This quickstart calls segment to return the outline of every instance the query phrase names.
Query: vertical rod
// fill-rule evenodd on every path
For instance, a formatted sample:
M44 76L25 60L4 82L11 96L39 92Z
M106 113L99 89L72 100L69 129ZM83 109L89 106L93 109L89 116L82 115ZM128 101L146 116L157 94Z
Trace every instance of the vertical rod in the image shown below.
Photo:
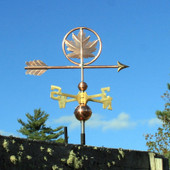
M85 145L85 121L83 119L81 122L81 145Z
M84 64L82 62L81 67L81 82L84 82L84 70L83 66Z
M80 54L81 64L80 62L81 70L81 82L84 82L84 65L83 50L83 30L84 29L80 28L80 43L81 41L80 46ZM85 122L83 119L81 122L81 145L85 145Z
M81 41L80 46L80 54L81 64L80 62L81 68L81 81L84 82L84 67L83 69L84 64L83 51L83 30L84 29L80 28L80 43Z
M64 127L64 134L65 144L68 144L68 138L67 127Z

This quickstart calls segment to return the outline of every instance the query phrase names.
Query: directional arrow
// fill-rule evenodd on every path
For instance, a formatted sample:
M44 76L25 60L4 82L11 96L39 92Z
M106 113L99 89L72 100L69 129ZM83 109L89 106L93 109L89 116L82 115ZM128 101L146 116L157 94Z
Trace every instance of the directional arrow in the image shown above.
M26 73L26 74L35 75L39 76L46 72L49 69L81 69L81 66L48 66L43 62L40 60L36 60L32 61L26 62L27 67L26 65L25 69L27 70ZM129 66L123 64L118 61L117 64L118 65L94 65L88 66L90 65L84 66L83 67L84 69L88 69L101 68L115 68L119 69L117 70L118 72L123 69L129 67Z

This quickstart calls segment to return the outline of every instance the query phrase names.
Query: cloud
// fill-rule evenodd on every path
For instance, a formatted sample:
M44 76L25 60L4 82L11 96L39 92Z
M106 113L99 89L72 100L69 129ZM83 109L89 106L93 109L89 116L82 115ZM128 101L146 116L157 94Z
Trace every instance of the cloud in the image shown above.
M52 123L58 123L56 124L61 123L61 124L64 123L68 123L69 124L69 128L72 129L74 129L78 127L79 125L80 127L80 122L78 121L77 120L74 115L70 115L72 116L64 116L54 120L53 121Z
M130 128L136 126L136 123L131 121L130 118L130 116L129 115L125 113L122 113L118 115L118 117L107 122L106 121L104 127L103 125L103 130L112 129L123 129Z
M103 131L104 130L117 130L129 128L136 126L136 123L131 121L129 115L125 113L120 113L117 117L110 120L105 120L99 115L97 114L96 113L91 121L90 119L88 123L87 121L87 125L90 127L101 127Z
M140 125L146 126L146 125L150 127L159 126L163 125L162 124L161 120L159 120L159 119L155 117L156 118L147 119L143 120L139 120L137 121L139 125L142 124Z
M153 118L149 120L148 121L148 125L150 126L161 125L162 124L161 120L160 120L157 118Z
M100 128L105 131L106 130L117 130L130 128L136 126L136 123L130 120L130 116L128 114L124 113L120 113L117 117L110 120L104 120L104 119L101 115L97 114L93 114L93 115L90 120L89 119L86 123L86 127L93 128ZM54 120L53 123L68 123L69 125L69 129L74 129L80 126L80 122L78 121L77 120L74 115L70 116L64 116Z
M0 131L0 135L9 136L17 136L12 133L1 130Z

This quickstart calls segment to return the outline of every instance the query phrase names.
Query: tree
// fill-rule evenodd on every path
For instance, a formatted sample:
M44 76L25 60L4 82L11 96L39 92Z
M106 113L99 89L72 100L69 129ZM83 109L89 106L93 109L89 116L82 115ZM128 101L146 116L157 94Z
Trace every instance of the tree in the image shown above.
M61 126L55 129L53 129L50 127L46 127L45 121L46 122L49 116L50 115L46 113L40 109L36 109L34 110L34 114L33 116L28 113L26 113L26 115L28 123L23 122L21 119L18 119L18 122L23 126L17 131L19 132L26 136L27 136L28 139L45 140L54 140L57 142L63 143L64 141L64 139L63 138L59 138L63 133L64 135L63 126Z
M169 159L169 165L170 163L170 92L170 84L168 84L168 90L161 96L165 101L165 107L163 111L156 111L156 115L159 120L161 120L162 124L161 127L158 128L156 133L154 135L150 134L147 134L145 137L146 141L147 140L146 144L148 147L148 151L151 151L156 152L163 155L167 158Z

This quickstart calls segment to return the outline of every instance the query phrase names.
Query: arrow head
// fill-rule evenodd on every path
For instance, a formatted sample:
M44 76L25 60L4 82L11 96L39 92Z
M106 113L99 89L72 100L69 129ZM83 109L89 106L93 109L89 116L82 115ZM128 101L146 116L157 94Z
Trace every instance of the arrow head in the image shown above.
M126 68L130 67L128 66L123 64L118 61L117 60L118 68L118 72L123 69Z

